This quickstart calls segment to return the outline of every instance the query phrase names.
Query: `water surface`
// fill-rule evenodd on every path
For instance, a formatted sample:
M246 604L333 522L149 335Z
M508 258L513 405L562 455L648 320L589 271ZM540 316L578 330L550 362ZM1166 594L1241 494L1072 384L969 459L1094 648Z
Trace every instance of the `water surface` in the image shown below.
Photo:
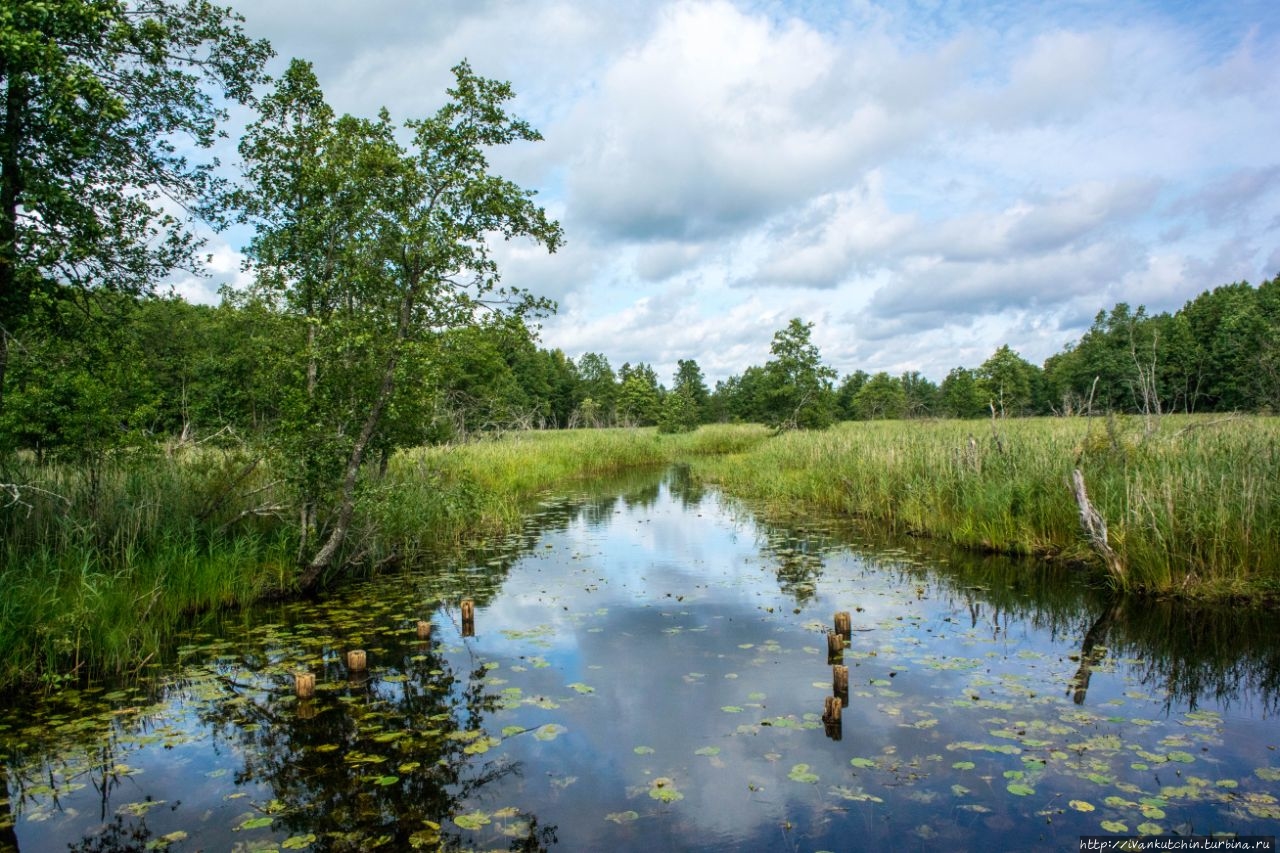
M1060 850L1084 834L1197 833L1275 834L1280 817L1280 733L1275 724L1280 651L1269 613L1115 603L1066 574L1036 564L957 557L879 541L830 521L766 523L674 471L615 480L544 502L523 530L458 567L437 566L355 585L325 599L207 618L145 686L70 690L2 717L0 747L9 798L0 812L0 850L366 850L370 849L765 850L936 849ZM849 696L838 724L821 719L838 661L849 668ZM836 610L851 613L853 629L841 661L830 660L826 635ZM294 697L294 672L317 674L315 699ZM344 664L348 649L366 649L371 669L355 675ZM477 603L473 633L460 620L461 599ZM416 636L419 619L433 624L429 641Z

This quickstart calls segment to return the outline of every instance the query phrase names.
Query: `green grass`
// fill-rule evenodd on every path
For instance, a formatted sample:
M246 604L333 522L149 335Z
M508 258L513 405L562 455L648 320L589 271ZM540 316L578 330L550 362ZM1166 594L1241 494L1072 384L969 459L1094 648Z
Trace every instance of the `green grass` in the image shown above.
M292 593L295 581L297 538L288 493L268 462L247 448L111 455L92 465L37 465L30 460L6 459L0 482L22 485L14 500L0 496L0 686L130 672L158 656L188 614L248 604L262 597ZM402 564L443 548L458 548L519 528L530 498L567 481L711 453L744 450L768 436L762 428L708 427L691 434L658 436L654 429L512 434L502 439L398 453L381 479L370 473L361 489L359 523L348 554L367 570L394 553Z
M463 548L518 529L535 497L578 479L686 460L699 478L778 511L853 515L897 532L929 536L973 550L1048 556L1069 564L1101 565L1081 531L1069 483L1072 469L1081 468L1093 501L1110 526L1110 541L1126 568L1125 589L1210 598L1280 594L1280 422L1273 418L1167 418L1149 435L1142 421L1045 419L992 422L884 422L844 424L828 431L773 435L759 426L713 426L685 434L659 435L652 429L517 433L464 445L416 449L396 454L382 478L370 473L360 491L360 521L348 553L367 569L395 557L404 564L444 548ZM24 486L0 506L0 686L134 671L158 656L188 615L293 591L297 541L289 494L267 461L244 448L114 456L91 466L44 465L7 459L0 481Z
M1102 565L1081 531L1070 483L1072 469L1082 470L1092 502L1109 524L1110 542L1126 568L1125 578L1112 581L1130 590L1209 597L1255 596L1280 591L1280 422L1273 418L1165 417L1150 434L1142 420L1029 419L992 422L965 421L845 423L827 432L783 434L746 453L699 460L694 472L735 495L807 512L826 511L864 518L905 533L934 537L966 548L1016 554L1031 554Z

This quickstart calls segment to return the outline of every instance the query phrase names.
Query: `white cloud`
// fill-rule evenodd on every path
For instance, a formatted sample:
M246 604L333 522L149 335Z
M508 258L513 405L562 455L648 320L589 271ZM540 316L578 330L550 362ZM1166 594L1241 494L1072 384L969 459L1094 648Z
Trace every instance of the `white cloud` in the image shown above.
M770 337L794 315L816 321L815 340L839 369L921 369L938 380L957 363L975 366L1006 341L1033 361L1058 349L1118 300L1168 311L1213 285L1280 272L1280 111L1280 21L1269 1L1154 7L1133 2L1040 5L775 3L768 0L551 0L316 3L302 16L284 0L258 0L244 11L286 53L311 57L336 107L368 114L385 103L399 119L424 114L442 101L451 65L466 56L479 74L511 80L518 94L514 109L545 132L546 142L493 153L495 166L540 194L566 229L567 245L554 257L517 242L497 248L506 282L558 299L562 313L546 322L542 341L576 355L599 350L614 363L650 361L666 379L677 358L695 358L712 380L767 360Z

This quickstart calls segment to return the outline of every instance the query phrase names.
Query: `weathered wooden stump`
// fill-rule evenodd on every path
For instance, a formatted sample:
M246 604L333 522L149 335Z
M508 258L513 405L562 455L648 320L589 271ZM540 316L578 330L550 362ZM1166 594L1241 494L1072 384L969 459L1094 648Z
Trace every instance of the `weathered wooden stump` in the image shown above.
M849 674L848 667L844 665L837 665L833 667L833 696L838 699L843 707L847 707L849 703L848 696L848 680Z
M298 703L296 710L297 715L300 719L309 720L314 718L318 712L314 702L310 699L304 699Z
M367 653L363 650L350 650L347 655L347 663L348 669L352 672L364 672L367 668Z
M475 610L474 601L470 599L464 599L461 603L461 617L464 622L470 621L474 621L475 615Z
M842 705L840 700L834 696L829 696L825 698L823 717L824 730L827 737L833 740L838 741L842 739L842 717L841 713Z
M430 638L432 630L432 622L419 620L416 627L417 637L421 640L425 640Z
M310 672L299 672L295 674L295 691L297 696L302 699L306 699L310 698L314 695L315 685L315 675Z
M835 631L847 640L851 638L851 617L848 611L835 612L834 619L834 625Z
M833 664L843 660L844 639L838 632L832 631L827 633L828 647L828 663Z

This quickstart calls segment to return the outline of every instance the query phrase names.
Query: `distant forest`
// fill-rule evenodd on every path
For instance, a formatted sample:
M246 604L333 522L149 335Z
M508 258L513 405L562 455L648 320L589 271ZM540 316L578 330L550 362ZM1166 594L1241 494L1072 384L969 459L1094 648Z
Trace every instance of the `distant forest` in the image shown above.
M1037 367L1004 345L979 366L957 366L939 383L914 371L897 376L858 370L838 379L807 339L811 325L795 321L775 338L772 359L708 388L696 360L682 360L669 383L645 363L613 366L605 353L587 353L574 360L558 349L543 349L525 323L511 315L443 331L426 339L416 354L418 382L398 387L383 439L397 446L455 440L477 433L515 429L654 425L675 418L686 424L733 421L777 423L785 419L782 386L807 371L812 405L824 414L810 427L836 420L1098 414L1105 412L1274 412L1280 405L1280 281L1278 276L1259 285L1229 284L1203 293L1172 314L1151 315L1122 303L1099 313L1086 335ZM285 397L298 385L296 352L307 334L304 319L230 292L219 307L190 304L179 299L96 296L50 302L31 315L10 364L9 388L0 426L0 443L9 448L72 456L159 436L237 434L242 438L273 431L289 410ZM341 411L342 399L326 401Z

